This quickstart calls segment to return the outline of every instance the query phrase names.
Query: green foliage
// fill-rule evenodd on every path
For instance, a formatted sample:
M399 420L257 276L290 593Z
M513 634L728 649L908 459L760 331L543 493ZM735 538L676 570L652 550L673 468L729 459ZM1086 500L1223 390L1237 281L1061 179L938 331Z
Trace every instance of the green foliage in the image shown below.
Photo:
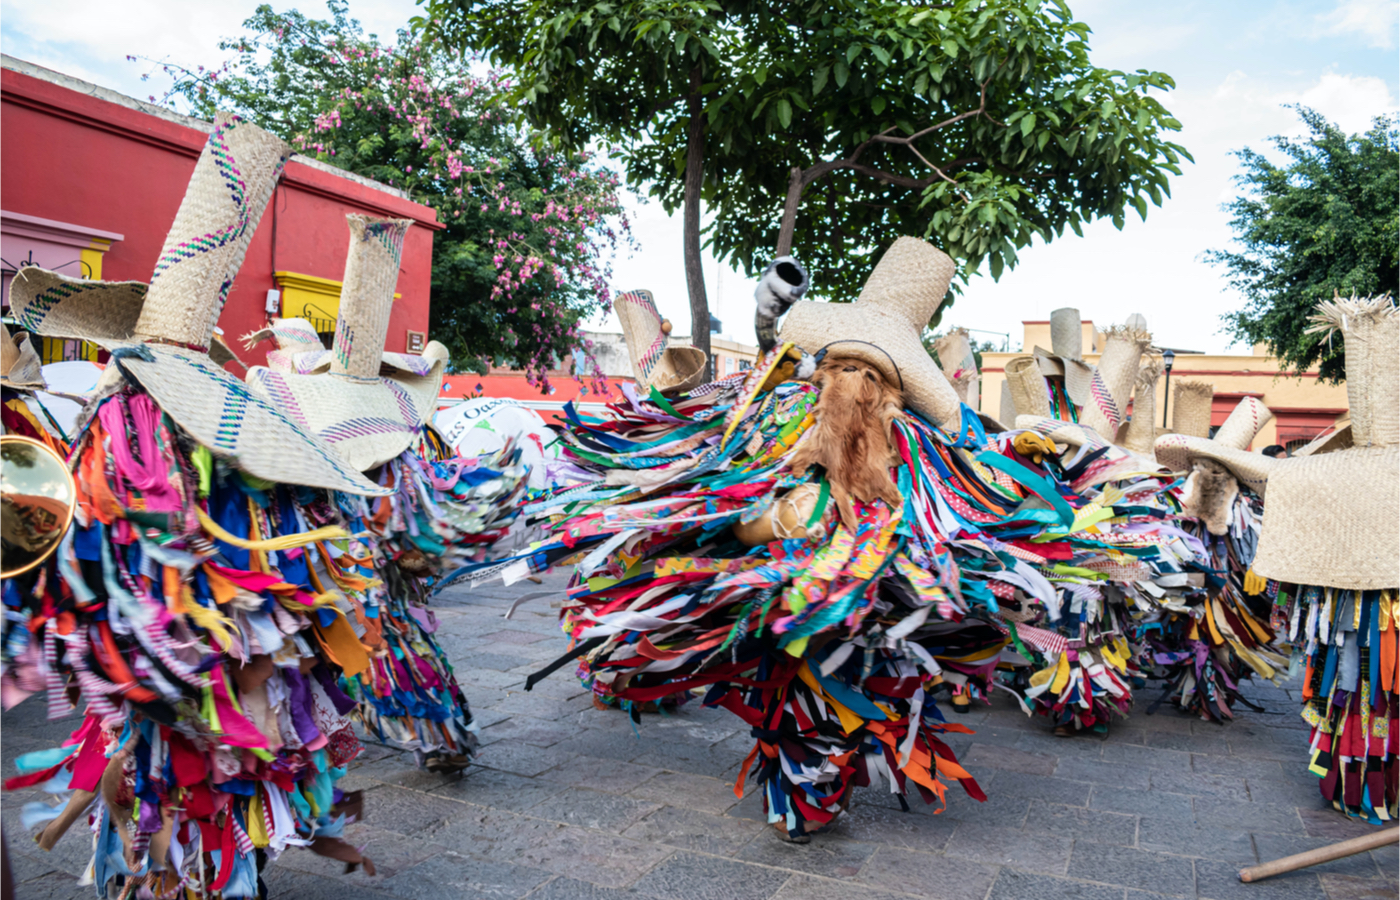
M430 38L401 31L392 45L364 35L342 0L329 0L330 20L313 20L296 11L281 13L264 4L244 24L245 34L219 45L236 56L218 69L163 67L175 80L164 101L181 101L195 114L209 118L217 108L233 110L289 141L301 152L406 191L412 199L435 208L446 229L434 235L430 333L452 351L454 365L484 371L487 361L524 367L538 376L583 343L578 322L608 306L607 258L626 230L614 173L589 164L587 154L541 150L503 98L508 86L474 57L446 52Z
M1142 70L1126 73L1096 68L1088 61L1088 26L1074 21L1063 0L956 0L933 7L874 0L813 0L780 4L717 0L612 0L562 3L551 0L423 0L429 12L423 22L453 46L477 48L517 73L517 93L531 122L567 148L600 138L611 142L633 186L644 186L670 210L682 202L690 72L701 70L706 133L704 199L714 215L706 235L715 254L756 272L775 252L794 166L803 173L793 250L812 270L814 286L833 299L852 299L875 260L899 234L925 235L961 263L964 283L983 263L994 278L1017 263L1016 250L1105 216L1121 227L1130 208L1142 216L1169 193L1168 178L1189 155L1166 137L1181 126L1149 92L1174 87L1170 76Z
M1211 251L1206 258L1229 269L1231 283L1249 299L1245 308L1223 316L1229 334L1252 345L1262 343L1291 371L1302 372L1317 365L1321 379L1336 382L1345 378L1344 343L1304 332L1318 303L1334 295L1400 293L1400 212L1400 117L1377 117L1367 133L1350 137L1313 110L1297 107L1309 133L1303 140L1276 135L1271 143L1288 160L1282 166L1247 148L1236 153L1245 169L1236 180L1247 193L1226 205L1240 251Z

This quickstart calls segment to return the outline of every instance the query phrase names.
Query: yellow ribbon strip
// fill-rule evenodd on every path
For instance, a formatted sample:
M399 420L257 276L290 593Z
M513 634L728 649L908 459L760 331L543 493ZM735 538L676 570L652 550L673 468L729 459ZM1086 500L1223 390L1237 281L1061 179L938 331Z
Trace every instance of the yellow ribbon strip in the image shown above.
M260 540L248 540L229 533L220 526L201 509L196 506L196 512L201 525L210 535L219 540L242 549L265 551L281 551L305 546L319 541L341 539L350 537L342 528L335 526L327 526L308 532Z

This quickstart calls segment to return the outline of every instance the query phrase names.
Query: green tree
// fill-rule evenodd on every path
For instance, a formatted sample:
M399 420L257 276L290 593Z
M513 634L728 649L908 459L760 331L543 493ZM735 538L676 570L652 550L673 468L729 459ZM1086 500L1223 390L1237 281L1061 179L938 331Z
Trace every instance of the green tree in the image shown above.
M1244 309L1223 316L1228 334L1251 345L1263 342L1288 369L1300 373L1317 365L1321 379L1335 382L1345 378L1344 344L1304 332L1317 303L1338 293L1344 296L1400 292L1400 146L1399 117L1379 117L1365 134L1349 136L1317 112L1302 106L1296 108L1309 133L1303 139L1275 136L1270 141L1287 162L1279 166L1248 147L1236 153L1245 170L1235 180L1247 193L1226 205L1239 249L1208 252L1209 261L1229 268L1231 284L1248 298Z
M1175 86L1165 73L1105 71L1089 63L1087 25L1074 21L1063 0L953 0L933 8L878 0L817 0L780 4L724 0L422 0L429 14L421 21L455 47L476 48L516 72L518 95L531 122L565 147L610 141L634 186L645 186L670 210L684 206L693 334L703 339L707 314L699 271L701 198L714 214L707 238L716 255L756 272L772 255L792 250L812 269L814 286L833 299L852 299L874 260L900 234L926 235L963 264L963 282L985 262L993 279L1015 263L1017 249L1104 216L1122 226L1126 210L1160 203L1186 151L1166 138L1180 126L1148 91Z
M364 34L342 0L330 0L328 21L260 6L244 24L245 34L220 43L235 56L219 68L162 66L175 81L162 100L208 118L217 109L232 109L287 140L301 152L405 190L413 199L434 207L446 228L434 237L430 324L433 337L450 347L455 365L483 371L488 360L523 367L547 391L545 371L584 343L578 323L609 305L608 262L617 243L628 239L614 172L590 163L589 153L544 149L503 99L510 86L474 57L445 52L430 36L401 31L392 44Z

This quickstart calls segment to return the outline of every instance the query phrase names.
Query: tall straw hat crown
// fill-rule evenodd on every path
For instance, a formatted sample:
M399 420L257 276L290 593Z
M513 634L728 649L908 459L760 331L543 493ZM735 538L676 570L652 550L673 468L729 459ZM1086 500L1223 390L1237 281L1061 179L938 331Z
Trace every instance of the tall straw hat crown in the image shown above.
M1212 383L1182 379L1173 383L1172 414L1172 431L1178 434L1204 439L1209 437L1211 424L1214 387Z
M1164 434L1157 438L1154 445L1157 460L1172 472L1189 473L1197 459L1209 459L1225 467L1244 485L1263 497L1270 485L1270 474L1278 469L1278 461L1247 449L1261 430L1273 417L1272 412L1257 398L1247 397L1239 402L1213 439L1178 433Z
M1332 337L1339 334L1345 342L1347 387L1351 410L1352 448L1277 461L1269 476L1269 489L1254 570L1262 576L1283 582L1358 590L1400 588L1400 438L1397 434L1397 381L1400 377L1400 316L1390 295L1368 298L1335 299L1321 304L1310 331Z
M251 475L270 481L376 495L388 492L369 481L283 411L253 394L208 354L214 327L290 150L282 140L230 114L220 113L206 142L159 257L149 286L133 282L86 282L35 269L22 270L13 282L11 299L16 317L40 335L90 340L112 351L112 364L129 381L143 388L194 440Z
M697 386L704 380L706 364L705 352L693 346L671 346L668 341L670 323L662 318L656 306L652 292L648 290L635 290L619 293L613 305L621 326L637 383L645 388L654 387L662 391L685 392Z
M1160 355L1152 354L1144 357L1140 363L1137 380L1134 387L1133 412L1123 437L1123 446L1135 453L1150 457L1154 455L1154 442L1157 435L1155 400L1155 386L1163 371L1163 360Z
M1151 343L1151 335L1133 324L1113 327L1106 334L1104 347L1093 373L1088 399L1083 405L1080 415L1080 423L1098 432L1111 441L1115 439L1119 428L1125 420L1127 408L1138 374L1141 357Z
M899 237L886 252L868 278L855 304L800 301L794 303L782 324L778 338L814 354L824 349L832 355L856 357L877 368L893 386L902 389L907 406L941 425L956 428L961 418L962 400L924 348L920 336L945 299L957 267L953 260L933 245L914 237Z
M6 325L0 335L0 385L19 390L41 390L46 387L40 359L31 344L29 335L23 331L12 336Z
M429 342L422 356L384 352L384 348L405 235L412 220L370 218L356 213L346 216L350 237L334 344L328 358L316 354L299 320L281 320L247 339L271 336L282 346L303 345L309 349L292 357L291 370L253 366L245 377L252 390L278 406L335 450L352 468L364 472L392 459L408 448L435 410L448 355L446 348L436 341ZM314 362L310 374L302 374L304 361Z

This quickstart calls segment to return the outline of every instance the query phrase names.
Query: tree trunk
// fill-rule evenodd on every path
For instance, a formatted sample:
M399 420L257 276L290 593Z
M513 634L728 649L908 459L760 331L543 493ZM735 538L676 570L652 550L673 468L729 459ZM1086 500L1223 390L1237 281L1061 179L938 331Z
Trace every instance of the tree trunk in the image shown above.
M802 170L797 167L792 167L790 175L790 182L775 253L778 257L790 255L795 229L795 221L801 197L803 187L802 178Z
M691 92L688 98L689 126L684 187L683 242L684 261L692 320L692 344L706 354L706 381L713 377L713 366L710 357L710 319L700 251L700 199L702 184L704 144L701 86L703 82L701 67L697 64L691 73Z

